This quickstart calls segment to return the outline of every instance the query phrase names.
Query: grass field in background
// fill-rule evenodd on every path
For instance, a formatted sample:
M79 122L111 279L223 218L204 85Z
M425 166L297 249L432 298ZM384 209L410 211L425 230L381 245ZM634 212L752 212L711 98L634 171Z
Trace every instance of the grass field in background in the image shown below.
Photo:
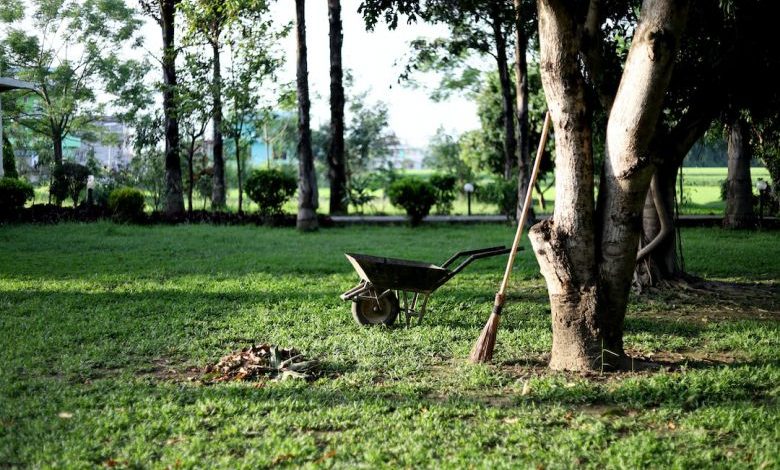
M779 246L774 232L735 232L716 229L683 229L687 268L691 273L742 284L703 294L695 291L666 292L633 299L626 323L626 345L632 354L667 362L667 370L590 377L548 372L544 367L551 344L549 308L545 287L528 250L519 256L499 334L495 365L475 366L464 361L489 312L505 258L475 262L432 296L425 323L414 327L364 328L356 326L339 294L356 284L357 277L341 253L351 251L440 262L454 250L510 243L514 229L509 225L337 228L302 235L290 229L193 225L139 227L97 223L0 227L0 467L45 467L266 468L276 466L312 467L651 468L777 468L780 463L780 337ZM255 341L295 347L323 363L319 380L203 385L187 379L206 365Z
M727 175L727 168L683 168L683 195L680 208L682 215L722 215L725 208L725 201L721 200L720 193L721 182L725 180ZM364 207L364 213L370 215L376 214L399 215L405 214L403 210L392 205L380 190L374 192L376 199ZM554 205L555 191L554 185L543 193L547 204L545 210L541 207L538 194L534 195L534 209L539 213L551 213ZM472 200L472 214L497 214L497 208L493 205L480 202L473 195ZM326 215L329 211L329 187L319 187L319 212ZM454 203L452 214L467 215L467 200L465 194L461 193ZM754 184L758 178L770 180L768 169L763 168L750 168ZM234 188L228 191L228 208L235 211L238 207L238 191ZM36 189L35 203L48 203L48 187L40 187ZM257 206L244 194L244 211L257 211ZM284 207L285 212L292 213L297 212L297 199L293 198ZM203 209L203 200L196 197L193 203L195 209ZM553 181L551 176L541 183L543 188L547 188ZM414 171L410 174L425 176L431 171ZM69 200L64 203L65 207L72 205ZM355 212L355 207L350 207L351 214ZM147 210L151 210L151 206L147 203Z

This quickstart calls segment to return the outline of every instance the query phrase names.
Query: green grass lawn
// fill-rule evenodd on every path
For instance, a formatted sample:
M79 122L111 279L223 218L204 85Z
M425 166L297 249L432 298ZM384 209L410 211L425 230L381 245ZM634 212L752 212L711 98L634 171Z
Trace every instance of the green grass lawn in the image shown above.
M511 242L513 227L501 225L429 227L343 228L302 235L292 230L250 227L174 226L136 227L99 223L0 227L0 467L189 467L262 468L276 466L338 467L703 468L777 468L780 463L780 320L778 288L780 249L776 233L689 229L683 231L688 271L713 278L760 285L746 289L750 296L664 292L634 300L626 325L626 341L631 354L673 362L668 370L590 377L548 372L544 367L551 341L549 309L544 285L527 251L519 259L499 336L495 365L473 366L464 360L488 315L504 258L477 262L433 295L425 323L417 327L361 328L352 323L348 305L337 297L358 280L341 253L352 251L441 262L454 250ZM205 385L187 379L206 365L255 341L294 347L323 362L322 377L313 382L294 381Z

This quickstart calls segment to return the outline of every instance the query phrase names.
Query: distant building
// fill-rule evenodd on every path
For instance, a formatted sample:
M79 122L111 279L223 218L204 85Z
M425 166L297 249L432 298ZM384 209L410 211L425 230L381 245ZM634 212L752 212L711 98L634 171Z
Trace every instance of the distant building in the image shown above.
M412 170L418 170L423 168L423 161L427 153L426 149L402 144L391 146L391 154L387 159L388 162L392 164L394 168Z
M84 165L89 160L90 156L94 157L104 169L115 169L129 164L133 156L131 137L131 129L114 117L105 117L91 124L97 127L96 138L93 142L82 137L74 136L72 140L77 142L77 146L72 144L67 146L63 142L63 150L64 158L73 160Z

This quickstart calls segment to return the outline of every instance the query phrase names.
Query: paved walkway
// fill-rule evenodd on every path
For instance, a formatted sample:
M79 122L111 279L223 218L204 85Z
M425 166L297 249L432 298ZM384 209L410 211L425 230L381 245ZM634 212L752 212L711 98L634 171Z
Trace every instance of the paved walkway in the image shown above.
M437 224L468 224L491 223L507 223L507 217L500 215L430 215L424 219L422 223ZM356 215L352 216L331 216L332 221L338 225L385 225L404 224L408 220L405 216L395 215ZM720 226L722 222L722 216L704 215L685 215L680 217L679 226ZM780 220L775 217L764 217L764 224L768 227L776 227L780 225ZM550 215L539 215L538 219L546 219Z

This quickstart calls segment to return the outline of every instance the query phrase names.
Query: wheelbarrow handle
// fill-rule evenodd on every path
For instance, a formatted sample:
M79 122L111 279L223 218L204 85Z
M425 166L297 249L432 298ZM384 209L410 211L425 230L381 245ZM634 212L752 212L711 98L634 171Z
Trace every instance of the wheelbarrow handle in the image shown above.
M507 250L500 253L495 253L495 255L507 253L510 251L502 245L486 248L461 251L456 253L446 260L441 266L442 268L446 268L456 260L460 257L464 256L468 256L491 252L497 252L501 250Z
M511 249L501 246L499 247L494 247L492 251L478 250L472 250L477 252L470 255L454 269L447 274L442 280L437 283L436 288L438 288L461 271L472 262L479 259L505 254L510 253ZM520 247L518 251L522 250L524 248Z

